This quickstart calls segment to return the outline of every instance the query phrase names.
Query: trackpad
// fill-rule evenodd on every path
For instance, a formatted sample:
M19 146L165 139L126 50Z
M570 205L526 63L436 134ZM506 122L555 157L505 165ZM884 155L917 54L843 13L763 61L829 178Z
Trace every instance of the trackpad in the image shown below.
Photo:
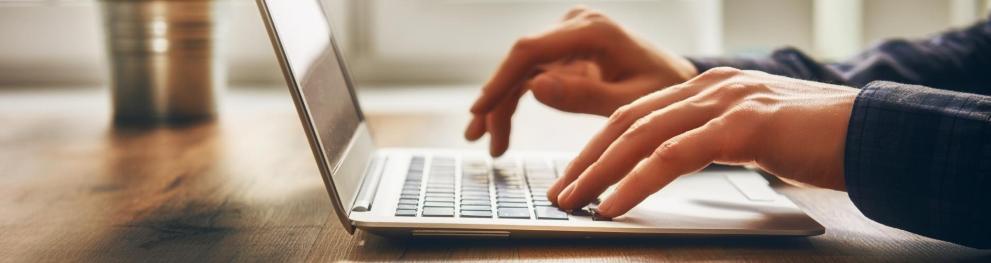
M723 168L717 169L708 169L696 174L682 177L648 198L627 214L613 219L613 222L628 226L634 225L640 228L653 228L676 232L680 229L690 233L700 230L709 230L715 234L724 233L757 234L816 234L822 231L822 226L810 218L787 198L780 195L768 186L768 182L760 175L755 172L741 168Z

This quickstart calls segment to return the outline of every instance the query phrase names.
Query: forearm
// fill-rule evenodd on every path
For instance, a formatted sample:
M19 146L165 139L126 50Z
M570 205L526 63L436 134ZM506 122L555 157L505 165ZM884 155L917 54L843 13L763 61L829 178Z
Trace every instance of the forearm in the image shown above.
M848 192L853 202L867 217L884 224L920 234L969 246L984 248L991 247L991 226L987 223L991 218L991 160L991 97L932 89L926 87L885 82L872 82L863 88L855 104L849 124L845 152L845 178Z
M846 79L842 77L841 72L819 62L795 48L788 47L774 51L770 56L750 58L742 57L725 58L717 57L693 57L689 59L695 66L699 72L704 72L712 68L721 67L730 67L739 69L763 71L771 74L806 80L835 84L859 87L861 85L850 85Z
M991 22L982 21L969 27L944 32L925 39L912 40L894 39L884 41L845 61L830 64L818 62L795 48L784 48L773 52L770 56L759 58L690 58L700 73L712 67L724 66L764 71L769 73L802 79L857 87L861 87L872 81L881 80L928 86L933 88L981 94L991 95L991 75L986 72L991 66Z

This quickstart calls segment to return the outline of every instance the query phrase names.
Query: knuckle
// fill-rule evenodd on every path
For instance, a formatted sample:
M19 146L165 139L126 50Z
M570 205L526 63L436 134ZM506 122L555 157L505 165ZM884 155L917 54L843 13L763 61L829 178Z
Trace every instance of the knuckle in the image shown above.
M742 122L748 122L754 120L758 118L760 114L760 110L759 110L762 106L755 102L751 101L747 101L739 104L734 107L728 111L725 115L725 121L734 124Z
M625 105L620 107L616 110L613 113L609 118L608 122L612 125L621 125L629 123L635 120L634 112L632 105Z
M744 103L751 107L758 107L762 108L769 107L774 105L778 103L778 98L768 94L764 93L757 93L748 95Z
M607 17L606 16L600 12L595 10L587 10L581 14L584 19L591 20L603 20Z
M670 140L663 143L657 148L654 151L651 155L651 159L664 163L679 163L683 156L678 152L678 148L679 142L675 140Z
M524 53L528 52L533 49L536 44L537 38L532 36L525 36L527 37L522 37L516 40L512 47L512 52L519 53Z
M639 138L646 133L649 133L650 130L649 125L651 122L652 117L648 116L635 120L630 127L621 137L623 139L632 139Z
M707 70L699 76L703 78L718 79L722 79L731 77L736 76L742 73L742 71L738 69L730 67L718 67Z
M751 87L748 85L740 83L732 83L720 86L717 91L718 94L731 96L732 97L738 97L747 94L751 91Z
M731 104L745 97L749 93L750 89L747 85L740 83L727 83L727 84L712 86L706 93L704 97L723 104Z
M586 13L583 18L586 22L585 26L586 30L602 35L602 37L608 37L619 34L621 32L620 27L603 15L599 14L590 14Z

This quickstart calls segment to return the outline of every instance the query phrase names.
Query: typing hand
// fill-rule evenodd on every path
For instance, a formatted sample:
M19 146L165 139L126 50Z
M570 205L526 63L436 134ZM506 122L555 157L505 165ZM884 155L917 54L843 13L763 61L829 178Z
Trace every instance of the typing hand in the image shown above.
M490 134L490 152L492 156L502 155L508 148L512 117L520 97L530 89L540 102L564 111L595 114L607 116L617 108L654 91L682 82L696 75L698 71L687 59L653 47L626 31L613 21L597 12L578 7L567 13L563 20L549 31L536 35L519 39L496 72L484 87L471 109L473 117L465 132L467 140L476 140L486 133Z
M755 165L777 176L811 185L840 190L844 189L843 165L844 147L848 122L858 90L848 87L788 78L755 71L742 71L730 68L714 68L686 82L651 94L622 107L612 114L605 128L596 135L570 164L563 175L548 191L549 200L565 210L583 206L600 195L605 189L618 182L614 192L598 206L600 215L611 217L622 215L678 177L702 169L711 163Z

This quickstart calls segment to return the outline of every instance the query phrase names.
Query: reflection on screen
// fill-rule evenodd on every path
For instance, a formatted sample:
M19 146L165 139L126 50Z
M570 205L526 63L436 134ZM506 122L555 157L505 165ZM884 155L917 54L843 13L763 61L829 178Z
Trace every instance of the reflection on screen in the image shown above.
M317 135L323 146L323 151L333 171L338 168L349 141L360 123L360 116L357 111L345 79L331 40L332 36L327 20L318 2L313 0L293 0L289 1L271 1L269 7L273 25L279 36L294 78L299 87L299 91L309 111Z

